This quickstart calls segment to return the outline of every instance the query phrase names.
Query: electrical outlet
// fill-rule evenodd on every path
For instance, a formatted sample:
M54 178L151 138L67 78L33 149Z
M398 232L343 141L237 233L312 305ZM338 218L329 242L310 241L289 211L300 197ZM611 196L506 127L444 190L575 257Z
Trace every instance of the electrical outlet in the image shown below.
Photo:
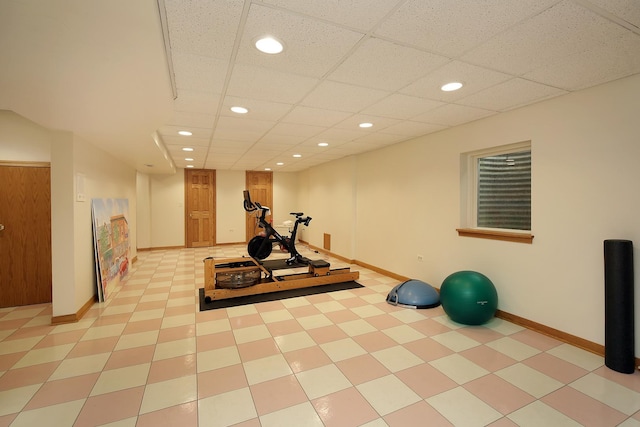
M418 262L423 262L423 256L419 254L418 253L417 258Z

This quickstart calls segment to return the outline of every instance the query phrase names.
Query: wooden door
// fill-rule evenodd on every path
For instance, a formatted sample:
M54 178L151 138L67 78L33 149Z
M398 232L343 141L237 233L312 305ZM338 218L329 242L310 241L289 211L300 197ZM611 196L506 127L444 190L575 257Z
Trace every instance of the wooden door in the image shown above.
M185 227L186 247L206 247L215 245L216 237L215 192L215 170L203 170L185 169Z
M271 210L271 218L273 214L273 176L272 172L264 172L246 171L246 188L250 193L252 201L257 202L264 206L268 206ZM256 228L256 219L254 215L247 215L246 228L246 238L247 242L259 232Z
M0 165L0 239L0 308L52 302L51 220L50 164L46 163L6 163Z

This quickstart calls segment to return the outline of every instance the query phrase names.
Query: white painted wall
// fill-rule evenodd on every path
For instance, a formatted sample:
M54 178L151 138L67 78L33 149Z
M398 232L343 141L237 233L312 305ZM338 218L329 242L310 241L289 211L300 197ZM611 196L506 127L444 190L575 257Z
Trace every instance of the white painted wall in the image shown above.
M184 217L185 209L184 204L185 200L184 193L184 175L183 170L178 170L177 173L170 175L150 175L150 217L145 221L150 221L151 229L150 247L155 248L178 246L183 246L185 243L185 221Z
M26 161L33 162L50 162L51 158L51 136L48 130L29 120L11 111L4 110L0 110L0 160Z
M151 241L151 219L152 215L151 208L151 176L143 173L137 172L136 177L136 204L137 210L136 214L137 222L136 236L137 244L137 248L152 248Z
M638 136L640 132L640 76L635 76L461 126L380 150L357 156L354 182L348 179L355 169L351 162L336 162L306 171L299 193L316 212L318 232L331 229L344 220L347 211L341 205L355 192L357 221L353 223L356 259L402 275L423 280L439 288L445 276L459 270L468 269L480 271L492 279L498 290L500 309L596 343L604 343L604 292L603 241L607 239L630 239L636 247L640 241L640 192L635 188L640 181ZM460 155L465 152L526 140L532 140L532 232L535 237L532 245L461 237L455 231L461 224L460 201ZM311 244L320 244L320 235L311 231ZM316 204L333 207L319 213ZM640 260L635 256L635 272L640 271ZM640 329L640 316L636 316L636 329ZM339 187L328 191L328 182ZM640 354L640 342L636 342L636 354ZM417 261L417 254L425 257L423 262ZM640 299L636 291L636 307Z
M245 211L243 207L243 191L246 187L245 182L245 171L216 171L216 242L219 244L245 242Z
M10 111L0 111L0 160L51 162L52 238L53 316L63 316L75 313L96 294L96 283L91 214L91 198L127 198L129 202L129 216L131 256L136 256L136 203L135 170L106 153L69 132L49 130ZM79 173L84 176L85 202L76 201L76 178Z
M301 173L304 178L300 180L301 184L299 198L302 202L304 213L312 217L312 221L304 234L304 240L319 248L323 247L325 233L331 234L331 252L353 260L356 254L355 250L356 200L357 157L352 156L347 158L324 164Z

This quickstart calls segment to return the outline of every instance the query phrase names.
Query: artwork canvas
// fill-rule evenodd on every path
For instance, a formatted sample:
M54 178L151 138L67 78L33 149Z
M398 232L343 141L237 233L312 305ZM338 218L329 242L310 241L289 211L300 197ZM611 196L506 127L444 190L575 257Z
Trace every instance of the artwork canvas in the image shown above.
M110 290L119 283L127 275L130 261L129 227L128 222L129 212L128 199L92 199L92 213L95 255L96 261L97 291L99 302L105 301Z

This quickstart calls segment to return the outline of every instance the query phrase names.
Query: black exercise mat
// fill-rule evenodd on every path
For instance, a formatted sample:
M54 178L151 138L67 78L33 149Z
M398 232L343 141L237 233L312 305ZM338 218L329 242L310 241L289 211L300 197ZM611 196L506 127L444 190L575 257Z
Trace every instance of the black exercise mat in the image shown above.
M205 302L204 288L199 288L199 295L200 311L231 307L279 300L297 297L351 289L362 288L364 286L354 281L347 281L347 282L322 285L305 288L286 290L253 295L243 296L218 300L214 300L209 303Z

